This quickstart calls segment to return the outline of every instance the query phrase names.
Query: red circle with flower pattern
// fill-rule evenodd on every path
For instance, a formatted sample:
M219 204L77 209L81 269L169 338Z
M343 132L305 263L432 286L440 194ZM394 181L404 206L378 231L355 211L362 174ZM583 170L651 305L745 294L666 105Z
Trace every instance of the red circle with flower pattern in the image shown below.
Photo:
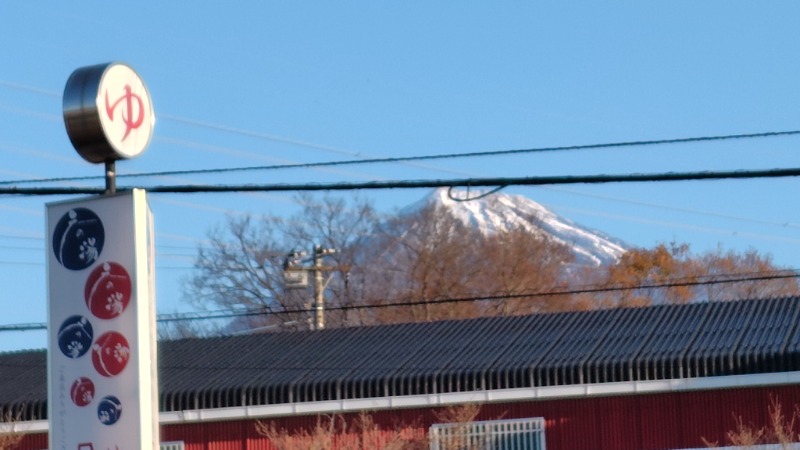
M131 277L123 266L114 262L105 262L94 269L87 278L84 290L86 304L93 315L101 319L112 319L122 314L130 302L132 289Z
M117 375L125 369L131 354L130 347L125 337L121 334L117 332L112 331L103 334L96 340L92 347L92 362L94 367L100 375L107 377L112 377Z
M91 403L95 394L95 386L91 379L84 377L78 377L73 383L70 390L70 395L71 399L76 406L83 407Z

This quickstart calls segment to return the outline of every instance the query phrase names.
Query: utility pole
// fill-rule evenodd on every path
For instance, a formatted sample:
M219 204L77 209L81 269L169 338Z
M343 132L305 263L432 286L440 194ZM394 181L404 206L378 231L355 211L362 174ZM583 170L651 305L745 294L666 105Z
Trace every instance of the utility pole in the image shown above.
M322 257L336 252L336 249L323 248L319 245L314 246L314 254L313 269L315 276L315 303L314 307L315 313L315 329L318 330L324 329L325 325L324 314L324 291L323 270L332 270L336 267L324 267L322 264Z
M308 287L308 273L313 272L314 280L313 320L309 321L311 329L321 330L325 328L325 312L324 295L326 280L324 279L323 272L331 272L339 269L339 266L327 266L323 264L323 257L334 254L338 251L332 248L324 248L319 245L315 245L313 249L313 253L310 260L312 266L303 266L302 262L309 262L309 260L303 260L304 252L293 251L287 255L284 261L284 275L285 287L288 289Z

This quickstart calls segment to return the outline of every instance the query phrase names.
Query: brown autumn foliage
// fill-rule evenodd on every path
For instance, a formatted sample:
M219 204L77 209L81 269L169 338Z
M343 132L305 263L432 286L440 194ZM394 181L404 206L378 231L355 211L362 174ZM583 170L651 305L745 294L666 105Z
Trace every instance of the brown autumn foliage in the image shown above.
M605 307L628 306L641 306L670 303L686 303L692 301L713 301L776 297L800 294L800 288L793 272L776 267L769 256L760 255L756 250L739 253L719 249L698 255L691 254L689 244L661 244L652 249L633 249L625 253L616 264L594 270L585 277L596 285L619 289L584 295L583 302Z
M310 250L315 244L339 250L325 259L325 318L327 327L334 327L507 315L712 300L729 300L770 297L800 294L794 273L776 267L770 257L753 250L742 253L718 250L695 255L687 244L661 244L651 248L634 248L623 255L615 265L578 268L570 249L546 236L533 234L520 229L485 236L439 208L430 206L410 215L400 215L381 221L369 201L356 197L349 201L340 198L299 196L301 211L288 220L270 216L259 220L249 217L229 218L227 225L211 232L208 245L197 252L196 271L186 286L186 295L197 307L211 309L246 309L263 313L236 318L226 331L253 329L279 330L308 328L313 287L285 290L282 264L290 250ZM212 332L175 324L161 336L182 336Z
M374 314L378 323L438 320L527 313L570 309L566 298L527 296L525 294L566 288L566 268L575 259L566 247L543 235L535 235L520 229L486 236L432 205L420 210L416 215L399 217L388 221L383 225L371 253L385 258L376 258L365 269L367 282L363 287L371 304L392 304L414 302L413 306L383 309ZM477 299L473 301L447 302L450 299ZM487 297L493 298L486 301L479 300Z
M374 305L412 302L416 305L399 308L377 309L373 316L378 323L390 321L402 322L439 320L460 317L473 317L480 314L479 305L472 303L458 304L437 302L446 298L465 297L469 295L479 268L472 263L471 247L477 236L474 230L465 227L451 216L440 217L434 208L425 208L415 216L401 216L389 221L381 226L377 240L372 243L372 263L364 267L365 289L367 302Z
M648 286L666 284L677 279L687 279L694 270L694 265L691 259L686 245L673 245L669 247L662 244L653 249L633 249L623 254L617 263L594 272L595 285L614 287L627 287ZM641 306L657 303L685 303L692 299L692 291L684 286L663 288L641 288L618 290L601 293L596 300L603 306Z

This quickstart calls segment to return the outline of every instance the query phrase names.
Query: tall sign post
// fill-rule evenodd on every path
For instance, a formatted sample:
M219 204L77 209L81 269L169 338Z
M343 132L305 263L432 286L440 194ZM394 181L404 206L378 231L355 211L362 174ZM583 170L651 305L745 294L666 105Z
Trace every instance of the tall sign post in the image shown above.
M77 69L67 81L63 99L65 123L69 137L79 154L89 162L106 164L106 195L72 201L47 204L48 332L48 381L49 449L54 450L151 450L159 447L155 306L153 221L145 191L140 189L116 193L114 161L135 157L146 148L152 135L154 115L148 91L139 76L126 64L111 63Z

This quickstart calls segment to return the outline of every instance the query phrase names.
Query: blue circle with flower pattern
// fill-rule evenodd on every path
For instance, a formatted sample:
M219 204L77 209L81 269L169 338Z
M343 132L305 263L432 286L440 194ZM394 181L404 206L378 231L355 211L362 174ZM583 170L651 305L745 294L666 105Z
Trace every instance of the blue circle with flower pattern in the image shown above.
M108 425L113 425L120 419L122 411L122 406L120 400L112 395L103 398L99 403L97 412L99 421L103 424Z
M85 208L73 208L60 218L55 227L52 238L52 246L57 260L66 268L70 270L81 270L88 267L98 260L103 248L105 236L102 222L94 212Z
M61 325L58 334L58 344L59 348L64 355L73 359L78 358L87 353L91 346L93 338L93 327L87 318L79 315L69 316Z

